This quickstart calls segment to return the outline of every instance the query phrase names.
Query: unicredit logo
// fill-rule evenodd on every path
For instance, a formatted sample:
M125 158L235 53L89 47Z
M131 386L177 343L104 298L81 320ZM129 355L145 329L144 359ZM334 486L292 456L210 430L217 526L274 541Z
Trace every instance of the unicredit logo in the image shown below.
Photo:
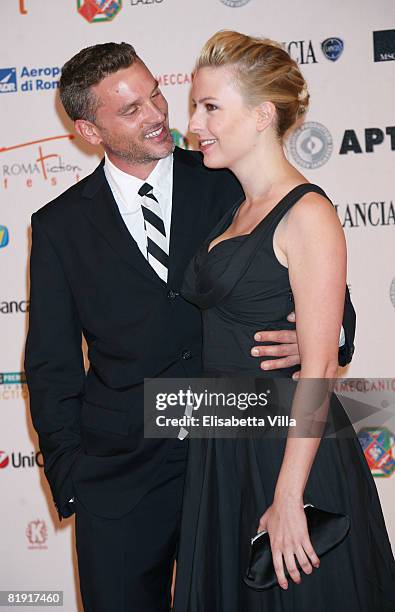
M42 454L40 451L31 451L30 454L26 454L19 451L17 452L12 452L10 456L5 453L5 451L0 451L0 469L5 468L9 465L15 469L24 468L32 468L36 467L43 468L44 466Z
M2 469L8 466L9 462L9 458L7 454L4 451L0 450L0 469Z

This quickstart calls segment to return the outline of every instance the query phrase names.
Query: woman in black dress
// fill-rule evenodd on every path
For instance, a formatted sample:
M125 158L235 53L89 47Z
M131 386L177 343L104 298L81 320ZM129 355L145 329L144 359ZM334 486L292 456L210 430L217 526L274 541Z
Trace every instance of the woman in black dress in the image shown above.
M320 187L310 184L284 156L282 136L306 110L309 98L306 85L297 65L277 43L232 32L219 32L206 43L198 60L192 91L194 111L189 128L198 136L206 167L232 169L243 187L246 199L220 221L190 264L182 291L185 298L201 307L204 330L203 367L210 376L274 377L261 369L249 351L255 329L284 329L288 313L295 308L301 360L301 379L330 379L336 377L338 345L346 287L346 248L343 232L333 207ZM286 437L275 440L254 438L191 440L190 446L176 584L175 612L395 612L395 565L375 485L358 440L354 434L341 437ZM319 559L310 542L303 506L306 501L326 510L349 515L351 529L341 544ZM268 529L278 586L260 593L242 583L248 560L250 536L262 529ZM337 402L332 421L336 430L350 426L342 406ZM276 376L292 377L293 369L278 371ZM287 580L284 565L291 576Z

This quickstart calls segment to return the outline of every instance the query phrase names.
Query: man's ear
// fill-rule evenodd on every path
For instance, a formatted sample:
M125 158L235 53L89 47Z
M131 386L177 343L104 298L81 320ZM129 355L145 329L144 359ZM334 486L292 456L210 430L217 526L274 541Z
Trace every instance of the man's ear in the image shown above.
M85 140L89 143L94 146L100 145L102 141L99 129L91 122L86 120L79 119L74 122L75 128L78 134Z
M267 101L262 103L256 108L257 122L257 127L258 131L262 131L266 129L266 128L274 123L276 114L276 109L274 103Z

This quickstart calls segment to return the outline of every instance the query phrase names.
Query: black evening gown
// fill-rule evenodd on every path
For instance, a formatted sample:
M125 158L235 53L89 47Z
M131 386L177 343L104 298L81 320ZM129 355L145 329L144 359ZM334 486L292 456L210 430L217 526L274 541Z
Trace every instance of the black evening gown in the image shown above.
M242 579L248 563L250 538L256 533L260 517L272 501L285 447L285 439L190 439L178 560L174 612L395 612L395 564L375 484L357 437L352 429L352 436L322 439L305 490L304 501L330 511L348 514L351 520L351 529L342 543L321 558L320 568L307 575L301 572L302 582L298 585L289 580L286 592L277 586L262 592L256 592L245 585ZM208 244L229 226L237 207L224 216L193 259L187 271L182 292L185 298L202 309L204 341L203 354L204 368L210 376L292 377L293 369L265 373L259 366L260 360L249 356L256 330L292 328L286 318L293 307L287 268L279 263L273 251L273 234L281 218L307 192L324 193L318 186L306 184L292 189L250 234L224 240L208 251ZM338 429L350 427L350 421L339 402L335 415L335 425Z

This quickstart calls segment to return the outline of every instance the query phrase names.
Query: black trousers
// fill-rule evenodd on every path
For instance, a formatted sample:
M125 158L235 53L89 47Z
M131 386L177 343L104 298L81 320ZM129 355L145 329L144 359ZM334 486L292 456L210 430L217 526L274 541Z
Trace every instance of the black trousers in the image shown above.
M89 513L79 501L75 499L76 523L76 541L81 593L85 612L168 612L170 608L170 591L174 560L176 555L181 517L182 497L186 463L187 443L175 442L175 446L162 466L150 491L131 512L119 519L111 519L101 518Z

